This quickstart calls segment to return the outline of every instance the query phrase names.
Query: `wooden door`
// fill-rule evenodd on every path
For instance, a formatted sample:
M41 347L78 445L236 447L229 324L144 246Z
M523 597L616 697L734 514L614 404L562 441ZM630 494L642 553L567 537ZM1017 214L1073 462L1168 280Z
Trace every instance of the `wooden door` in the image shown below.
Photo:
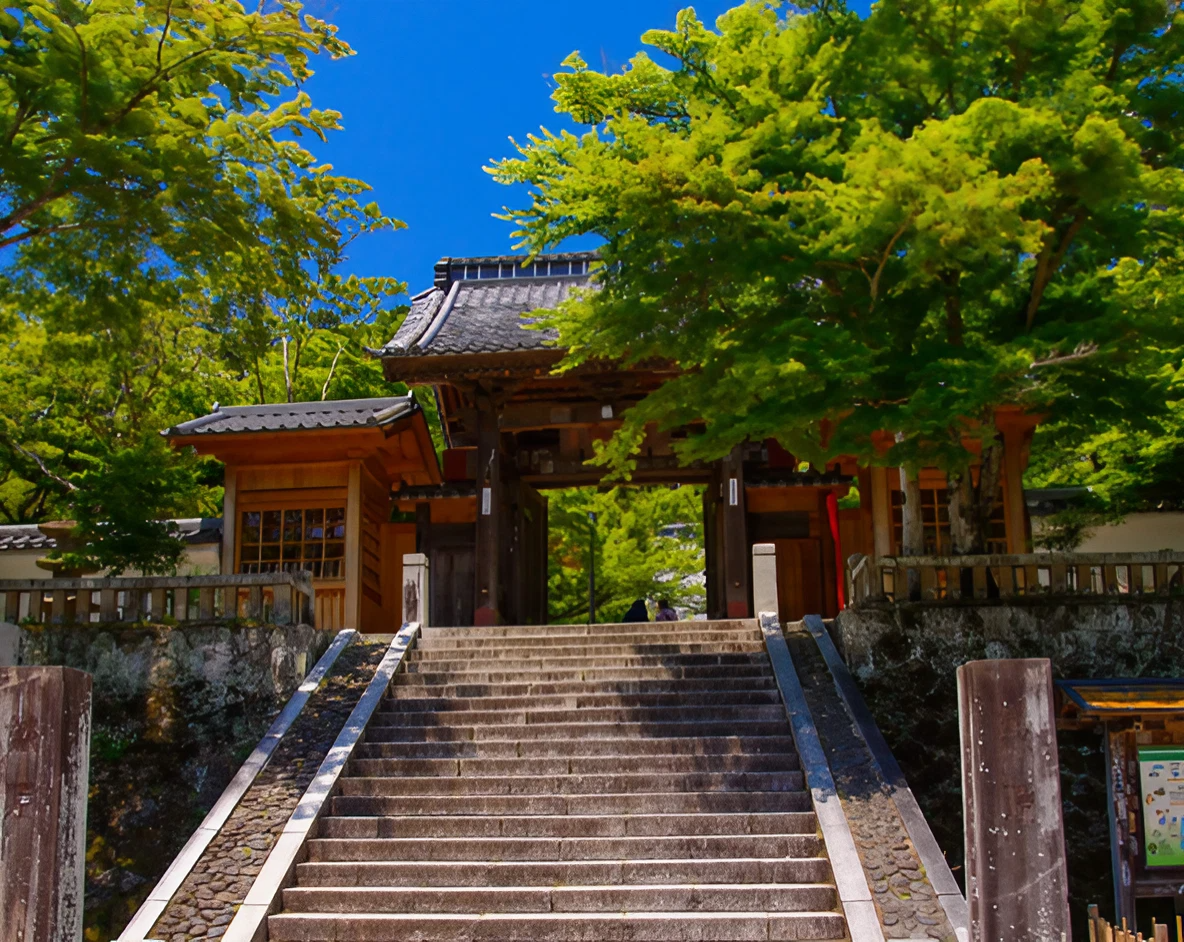
M822 544L819 538L775 539L780 617L783 622L796 621L808 614L819 614L823 613L822 557Z
M471 546L432 547L430 559L429 579L431 599L431 624L435 626L473 626L474 610L473 588L475 573L475 549Z

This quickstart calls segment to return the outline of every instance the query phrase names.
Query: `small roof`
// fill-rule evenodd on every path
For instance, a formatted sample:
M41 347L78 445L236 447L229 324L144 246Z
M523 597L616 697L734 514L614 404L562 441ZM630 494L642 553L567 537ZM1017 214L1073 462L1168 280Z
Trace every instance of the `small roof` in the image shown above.
M386 359L545 350L551 347L558 336L553 329L531 329L537 319L529 316L533 311L553 309L570 296L574 290L590 284L590 267L597 257L595 253L583 252L539 256L531 263L523 257L501 256L442 260L437 266L437 285L413 298L411 309L393 339L375 353Z
M207 435L241 433L382 427L410 415L419 408L411 395L375 398L220 407L216 404L210 414L165 429L163 434L171 436Z

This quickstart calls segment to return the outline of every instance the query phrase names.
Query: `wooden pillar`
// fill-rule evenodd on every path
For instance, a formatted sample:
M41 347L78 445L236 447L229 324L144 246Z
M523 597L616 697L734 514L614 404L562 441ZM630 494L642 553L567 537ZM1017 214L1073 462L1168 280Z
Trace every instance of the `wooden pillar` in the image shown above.
M872 555L875 560L892 555L892 531L891 490L888 477L890 469L879 466L870 468L871 482L871 504L873 535Z
M1046 659L976 660L957 668L961 746L966 860L966 887L973 942L1046 942L1071 938L1067 888L1067 873L1050 661Z
M0 806L5 810L0 835L0 937L7 942L74 942L82 937L91 700L91 676L80 671L57 667L0 668Z
M477 418L477 507L474 594L474 625L497 625L501 619L500 602L501 580L500 563L502 534L502 477L500 439L495 401L489 393L481 390L476 394Z
M221 557L221 574L226 575L235 574L237 521L237 492L238 470L233 466L226 466L224 474L223 527Z
M722 504L722 529L725 613L727 618L749 618L749 551L747 538L742 446L738 446L721 462Z
M356 461L349 466L345 522L344 572L345 578L343 628L361 631L361 615L362 581L361 563L362 495L361 463Z
M1022 479L1024 468L1023 455L1025 432L1022 428L1003 427L1002 431L1003 447L1003 468L1004 472L1003 495L1008 552L1015 554L1031 552L1027 531L1027 521Z
M1136 908L1131 862L1132 851L1129 817L1128 787L1132 784L1136 790L1135 803L1138 803L1137 771L1133 776L1128 773L1128 731L1115 729L1108 722L1105 727L1104 740L1107 781L1108 816L1110 829L1112 874L1115 905L1115 923L1120 924L1124 918L1130 926L1135 926Z

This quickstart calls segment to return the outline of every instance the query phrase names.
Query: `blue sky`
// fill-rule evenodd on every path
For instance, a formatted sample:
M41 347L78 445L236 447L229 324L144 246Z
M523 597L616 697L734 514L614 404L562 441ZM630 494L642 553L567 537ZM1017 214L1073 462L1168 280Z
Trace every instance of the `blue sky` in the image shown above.
M351 247L349 270L366 275L388 275L407 281L412 294L431 285L433 263L440 257L505 253L512 249L511 226L490 215L515 198L515 192L496 183L481 169L493 158L511 154L510 135L520 140L543 124L554 129L563 126L550 99L553 71L576 48L591 65L617 70L642 47L640 35L649 28L670 28L687 0L506 0L497 4L478 0L306 0L306 10L334 23L357 54L348 60L323 61L307 87L316 107L341 111L344 128L326 144L306 141L317 157L341 172L367 181L384 212L408 223L408 229L360 240ZM738 0L695 3L699 15L709 23Z

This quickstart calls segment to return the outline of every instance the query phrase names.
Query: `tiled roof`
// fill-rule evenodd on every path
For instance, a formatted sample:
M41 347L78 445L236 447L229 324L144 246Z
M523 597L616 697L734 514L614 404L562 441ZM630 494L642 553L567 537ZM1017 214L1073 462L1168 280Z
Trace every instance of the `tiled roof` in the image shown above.
M46 551L56 547L56 540L43 534L36 524L0 526L0 552L9 551L25 551L29 550ZM171 521L176 525L182 539L189 545L212 543L220 543L222 538L222 518L182 518Z
M589 284L589 274L575 275L547 275L527 277L454 280L446 287L436 287L415 297L409 313L393 339L377 352L384 358L511 352L546 349L556 338L555 330L530 328L536 319L529 316L533 311L553 309L570 296L573 290ZM481 260L463 260L471 266Z
M410 415L418 408L411 395L365 399L272 404L215 408L210 414L177 425L165 430L163 434L175 436L272 431L355 428L384 425Z

